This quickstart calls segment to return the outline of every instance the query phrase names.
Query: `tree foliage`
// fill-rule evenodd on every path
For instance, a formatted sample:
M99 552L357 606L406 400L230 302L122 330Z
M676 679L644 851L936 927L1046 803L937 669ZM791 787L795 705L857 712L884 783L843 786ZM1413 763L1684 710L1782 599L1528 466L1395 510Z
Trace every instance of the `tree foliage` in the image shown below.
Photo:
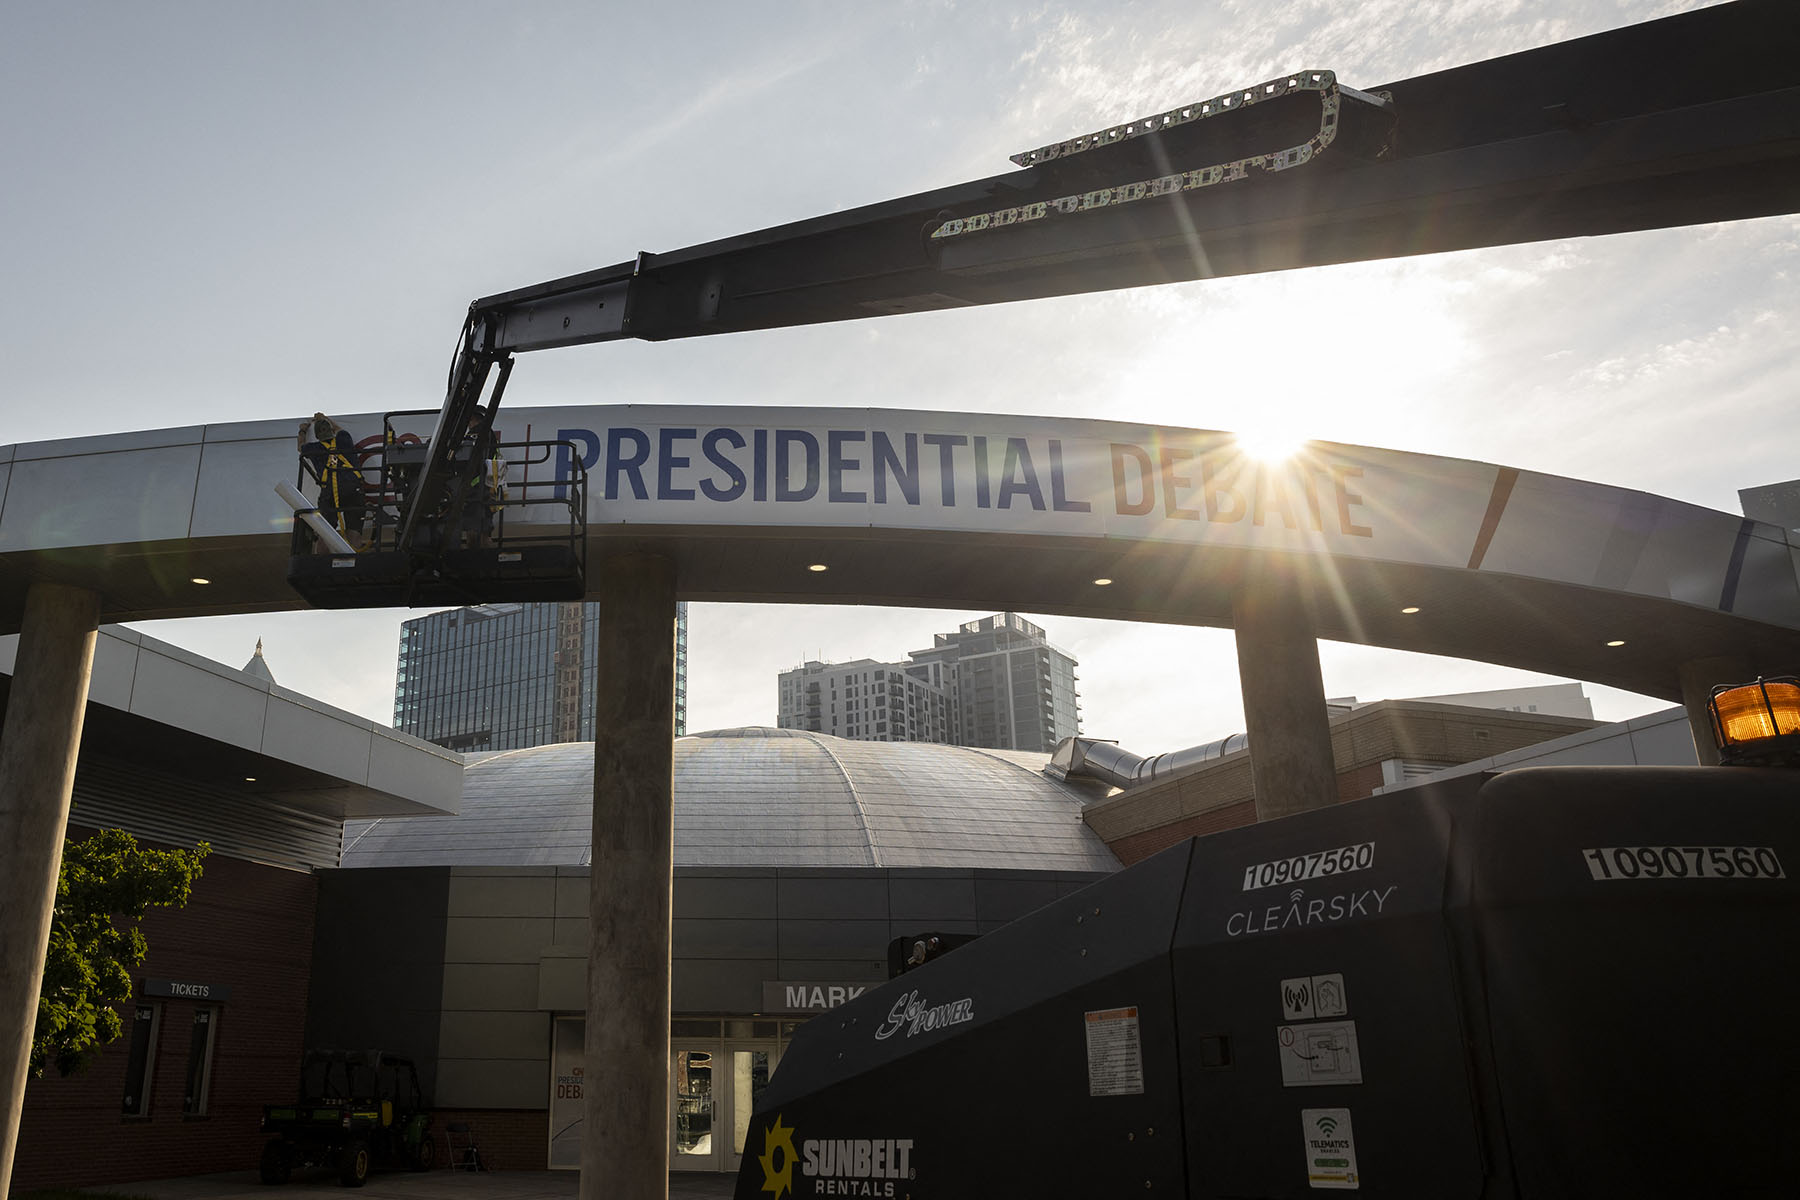
M124 1026L116 1006L132 997L131 969L142 963L149 946L137 924L151 907L183 907L211 849L204 841L193 851L144 849L125 831L113 829L65 843L30 1059L31 1075L40 1077L46 1064L53 1061L62 1076L77 1071L105 1044L119 1038Z

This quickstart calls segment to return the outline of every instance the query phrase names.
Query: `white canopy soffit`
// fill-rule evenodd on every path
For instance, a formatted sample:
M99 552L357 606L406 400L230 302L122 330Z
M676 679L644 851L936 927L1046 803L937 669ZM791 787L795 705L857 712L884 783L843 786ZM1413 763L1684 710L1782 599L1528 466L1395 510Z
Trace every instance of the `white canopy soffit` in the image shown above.
M620 553L653 551L676 559L686 600L873 604L989 609L1229 627L1233 595L1252 577L1299 589L1315 604L1321 637L1511 665L1677 699L1679 663L1711 656L1740 657L1765 673L1800 671L1800 548L1778 527L1636 491L1476 462L1349 445L1313 443L1285 463L1257 463L1227 433L1076 419L861 409L613 406L509 409L500 415L501 438L568 441L554 461L512 465L513 479L567 476L576 457L586 465L590 582ZM97 436L0 448L0 629L16 629L26 585L40 578L98 589L108 621L304 608L285 582L292 518L271 488L296 478L295 418ZM380 438L381 413L339 418L357 439ZM546 502L545 523L567 519Z

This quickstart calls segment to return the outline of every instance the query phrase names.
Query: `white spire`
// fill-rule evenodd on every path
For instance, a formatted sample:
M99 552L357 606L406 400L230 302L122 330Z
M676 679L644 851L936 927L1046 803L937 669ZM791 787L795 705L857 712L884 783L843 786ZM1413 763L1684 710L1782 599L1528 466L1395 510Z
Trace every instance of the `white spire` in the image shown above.
M247 674L264 681L273 684L275 680L264 658L263 640L259 637L252 657L242 669Z

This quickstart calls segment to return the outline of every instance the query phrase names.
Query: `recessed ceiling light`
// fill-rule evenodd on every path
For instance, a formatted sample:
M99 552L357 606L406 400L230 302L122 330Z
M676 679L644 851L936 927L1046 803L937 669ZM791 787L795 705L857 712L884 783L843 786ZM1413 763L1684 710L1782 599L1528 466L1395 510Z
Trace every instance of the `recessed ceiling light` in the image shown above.
M828 565L819 563L809 565L808 570L812 572L819 573L829 570Z
M1410 606L1400 609L1401 613L1409 615L1418 613L1421 609L1417 606Z
M1094 585L1099 586L1110 586L1113 582L1113 580L1109 578L1097 578L1093 580Z
M1619 639L1607 641L1606 646L1616 648L1626 644L1625 640Z
M243 777L245 782L256 782L258 778L251 776Z
M210 579L202 577L191 577L191 582L198 585L208 585L212 582Z

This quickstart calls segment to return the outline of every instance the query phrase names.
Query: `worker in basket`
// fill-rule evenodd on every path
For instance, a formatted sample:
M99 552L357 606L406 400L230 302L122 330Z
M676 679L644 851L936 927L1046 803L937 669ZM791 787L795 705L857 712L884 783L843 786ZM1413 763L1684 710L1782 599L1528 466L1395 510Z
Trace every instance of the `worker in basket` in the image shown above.
M311 419L300 424L297 437L300 456L319 486L317 506L320 515L359 550L367 548L363 527L367 514L366 482L358 465L358 455L350 433L319 411Z

